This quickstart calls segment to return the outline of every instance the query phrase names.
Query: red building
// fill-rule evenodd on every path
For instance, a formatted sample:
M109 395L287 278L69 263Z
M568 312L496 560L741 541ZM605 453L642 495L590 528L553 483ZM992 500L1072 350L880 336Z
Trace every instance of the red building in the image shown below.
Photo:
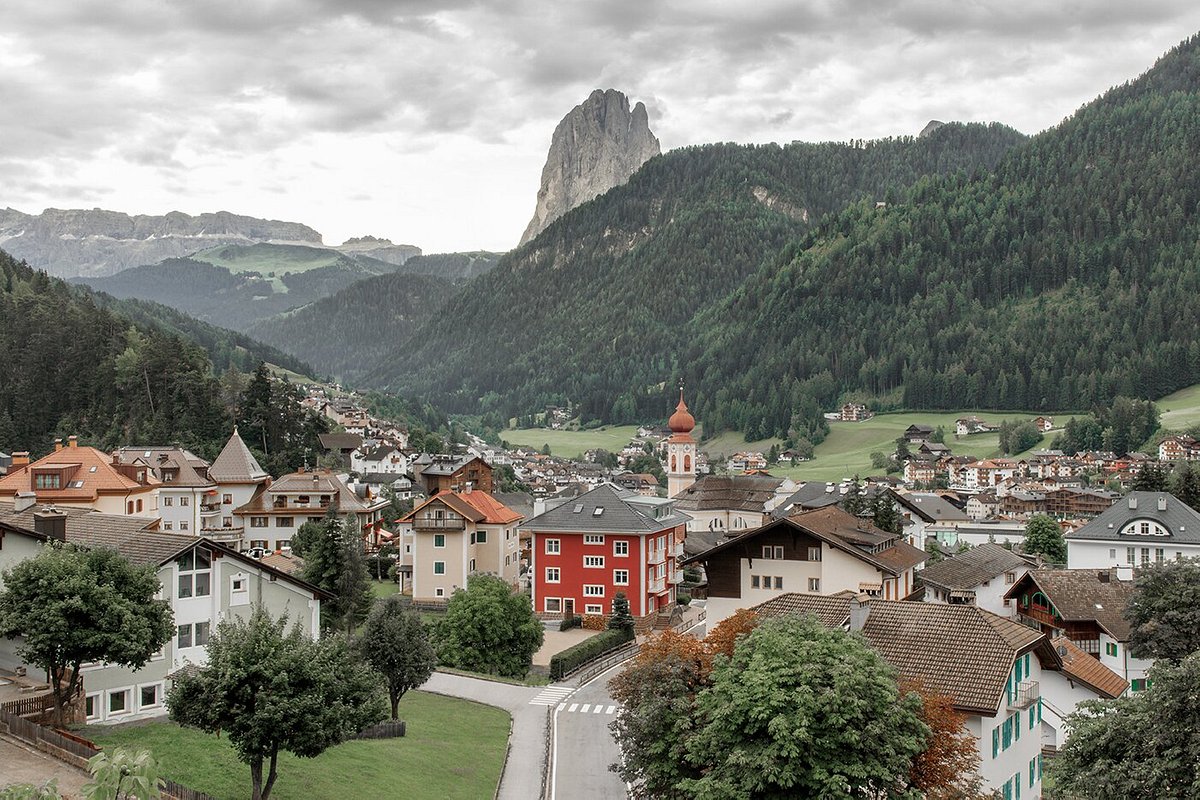
M673 500L642 496L605 484L538 516L521 527L532 535L532 592L535 612L545 615L611 614L613 597L620 591L627 595L633 617L644 618L674 607L676 596L675 586L683 580L679 566L688 516L675 510Z

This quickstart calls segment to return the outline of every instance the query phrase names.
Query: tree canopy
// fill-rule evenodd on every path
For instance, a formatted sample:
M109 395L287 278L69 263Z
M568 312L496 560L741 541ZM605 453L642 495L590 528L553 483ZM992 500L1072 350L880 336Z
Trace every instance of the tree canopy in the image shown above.
M1049 772L1058 795L1066 800L1122 800L1133 797L1150 797L1177 800L1196 797L1196 788L1200 781L1195 753L1200 752L1200 727L1195 724L1200 715L1200 654L1194 653L1174 664L1165 660L1152 667L1148 690L1113 700L1085 701L1065 721L1071 733L1056 757L1049 762Z
M407 691L426 682L436 666L436 657L420 615L405 607L398 596L393 595L375 604L365 622L359 640L359 647L366 662L385 679L388 689L392 719L397 719L399 701Z
M445 616L437 623L434 640L440 663L465 670L516 678L523 677L528 671L534 654L542 644L545 630L533 613L529 599L497 576L478 574L468 577L467 588L456 591L449 600Z
M135 669L147 663L173 636L174 626L170 605L157 597L160 587L155 565L135 566L113 550L102 548L88 550L50 543L36 557L21 562L4 573L0 595L0 637L18 638L17 655L47 670L60 717L67 704L81 687L80 666L90 662L105 662Z
M1026 554L1042 554L1051 564L1062 565L1067 564L1067 545L1060 526L1051 516L1040 514L1032 517L1026 525L1023 549Z
M310 759L384 718L387 712L376 676L357 656L344 637L336 636L314 642L297 624L288 630L286 616L275 620L261 607L256 605L248 619L223 620L208 643L208 664L178 674L166 700L172 721L228 737L240 759L250 767L254 800L268 800L276 779L279 753L286 752Z
M1190 558L1143 566L1138 574L1131 599L1124 613L1131 625L1130 653L1139 658L1179 661L1200 649L1200 558Z

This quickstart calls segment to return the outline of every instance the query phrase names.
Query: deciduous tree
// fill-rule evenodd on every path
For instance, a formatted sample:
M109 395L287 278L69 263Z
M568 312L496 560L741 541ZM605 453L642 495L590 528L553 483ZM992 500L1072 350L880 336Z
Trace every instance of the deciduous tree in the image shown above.
M1067 546L1060 527L1054 519L1046 515L1036 515L1027 522L1023 549L1026 554L1042 554L1052 564L1065 565L1067 561Z
M678 786L699 800L736 797L917 797L915 791L906 788L913 759L926 745L930 730L920 719L921 700L916 694L901 695L893 668L858 638L841 630L830 630L811 618L768 619L736 643L732 659L717 658L710 685L697 695L697 731L686 742L688 763L703 774L682 780Z
M286 616L275 620L261 607L255 607L248 619L223 620L208 643L208 664L178 674L166 701L172 720L210 733L227 735L241 760L250 766L253 800L268 800L277 777L278 755L288 751L299 757L312 758L386 717L386 709L376 676L357 656L341 635L313 642L297 624L288 630Z
M1123 800L1127 798L1195 798L1197 783L1196 753L1200 751L1200 727L1195 724L1200 715L1200 654L1193 653L1178 663L1161 662L1152 667L1150 686L1146 691L1109 701L1086 701L1065 722L1072 733L1049 767L1057 793L1063 798L1097 800Z
M1189 558L1145 566L1140 570L1125 614L1131 625L1130 653L1139 658L1179 661L1200 649L1200 558Z
M435 645L440 663L461 669L517 678L525 676L532 662L532 657L544 640L544 629L533 613L529 599L500 578L487 575L473 575L468 578L467 588L456 591L447 604L447 614L436 626Z
M436 667L436 658L420 616L403 605L399 597L391 596L377 603L366 619L359 642L361 652L369 665L382 676L387 684L392 719L398 719L398 703L406 692L425 683Z
M61 724L66 706L81 688L80 665L89 662L106 662L134 669L141 667L170 640L174 631L171 610L166 601L156 599L160 588L156 566L135 566L115 551L102 548L87 550L51 543L35 557L18 564L3 574L4 591L0 593L0 637L20 638L16 654L46 670Z
M747 635L759 625L759 619L757 613L749 609L738 609L734 614L720 621L707 635L703 641L710 656L721 655L732 657L736 643L740 637Z
M931 731L926 746L914 759L909 775L911 786L922 792L926 800L981 800L986 796L981 789L981 780L978 774L980 762L975 738L966 726L966 717L954 709L953 698L927 688L920 680L900 679L901 692L915 692L922 700L921 719Z

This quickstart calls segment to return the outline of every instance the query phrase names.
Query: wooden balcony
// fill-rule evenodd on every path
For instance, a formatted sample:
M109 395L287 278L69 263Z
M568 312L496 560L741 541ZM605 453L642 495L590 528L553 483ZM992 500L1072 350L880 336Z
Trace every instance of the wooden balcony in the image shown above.
M1018 609L1019 614L1031 620L1057 628L1062 628L1062 622L1054 617L1053 613L1044 608L1032 605L1020 606Z
M461 531L465 530L465 518L417 518L413 520L413 524L414 530L419 532L428 531L434 532L447 531Z

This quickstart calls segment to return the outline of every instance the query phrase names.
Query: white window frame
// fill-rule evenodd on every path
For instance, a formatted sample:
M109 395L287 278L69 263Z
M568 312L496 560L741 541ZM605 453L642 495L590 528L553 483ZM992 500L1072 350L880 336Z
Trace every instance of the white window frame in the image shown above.
M130 701L130 691L128 687L105 691L105 717L126 715L132 713ZM113 711L111 705L113 696L125 695L125 707L121 710L117 711Z
M433 575L445 575L445 571L446 561L433 561ZM441 571L437 570L439 565L441 566Z
M808 580L808 588L809 592L820 593L820 577L810 577Z
M583 556L583 566L586 568L598 568L603 569L605 565L605 561L604 556L588 555Z
M605 536L602 534L584 534L584 545L603 545L605 542Z
M102 718L104 703L104 698L102 692L86 694L84 710L87 720L98 720ZM92 700L92 714L86 716L86 700Z
M554 583L556 584L561 582L561 571L559 567L545 567L545 583Z
M627 557L629 554L629 542L626 540L619 540L613 542L613 557Z
M163 684L160 682L145 684L140 684L135 689L139 710L143 709L158 708L162 706L163 702ZM142 703L142 691L152 687L155 691L155 702L148 704Z
M605 586L602 584L585 584L583 587L583 597L605 597Z
M441 598L445 596L445 591L443 587L435 587L435 597Z
M590 615L603 615L603 604L585 604L585 614Z
M544 613L561 613L562 609L562 598L558 597L545 597L543 605L544 609ZM551 603L557 604L555 608L551 608Z
M545 539L545 554L552 555L556 555L561 554L561 539Z
M629 570L625 569L615 569L613 572L613 581L614 585L623 586L629 585ZM622 580L619 576L623 574L625 578Z

